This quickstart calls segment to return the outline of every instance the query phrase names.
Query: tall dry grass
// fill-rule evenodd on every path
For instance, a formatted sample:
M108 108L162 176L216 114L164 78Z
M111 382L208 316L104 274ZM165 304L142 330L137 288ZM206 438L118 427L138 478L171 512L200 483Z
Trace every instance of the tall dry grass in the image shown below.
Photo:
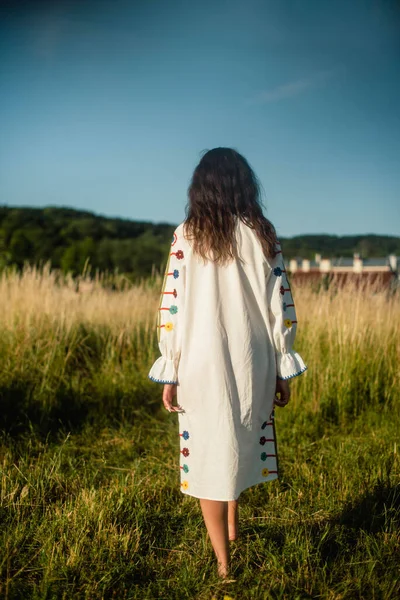
M355 279L340 288L334 280L328 289L320 289L316 294L312 286L303 286L293 292L298 315L299 327L298 344L309 367L302 391L304 395L296 399L300 402L307 402L314 413L320 409L327 418L337 422L346 416L354 416L369 405L379 405L399 399L400 369L400 289L382 287L380 282L360 284Z
M136 285L123 278L111 282L104 276L91 277L85 274L77 281L46 268L26 268L21 274L4 272L0 279L0 319L2 367L0 385L12 402L13 390L26 386L24 394L38 408L58 405L62 414L61 403L69 396L77 398L79 405L86 400L93 401L93 395L103 399L105 389L111 397L115 386L124 394L129 394L129 387L135 380L134 391L138 385L150 395L154 385L146 381L147 372L158 354L156 339L156 319L162 276L158 273ZM370 405L378 406L398 399L400 384L400 312L399 291L383 289L379 284L359 286L349 283L341 289L334 286L316 292L313 286L292 287L298 321L298 328L295 348L300 352L308 366L308 371L293 381L293 402L300 404L308 411L321 414L324 419L337 423L353 417Z
M134 285L124 278L91 277L85 273L77 280L46 268L40 269L26 267L22 273L4 271L0 279L0 358L2 362L0 373L0 395L6 409L0 414L0 424L24 430L29 424L39 423L45 429L61 422L68 424L83 423L91 414L93 419L112 413L116 419L129 413L142 402L151 406L152 387L146 379L146 371L155 354L154 341L158 301L156 289L161 289L161 275L157 273L150 279Z
M161 287L162 276L156 272L153 278L134 285L122 276L113 278L100 274L93 277L87 272L77 278L50 269L50 265L45 265L42 269L27 266L21 274L14 270L1 272L0 281L0 298L2 309L0 313L0 326L1 330L14 331L18 327L28 330L32 328L39 334L42 329L49 326L62 327L67 334L76 325L82 323L93 326L101 326L106 324L115 332L128 331L140 325L146 328L153 326L155 312L157 308L157 300L151 292L156 286Z

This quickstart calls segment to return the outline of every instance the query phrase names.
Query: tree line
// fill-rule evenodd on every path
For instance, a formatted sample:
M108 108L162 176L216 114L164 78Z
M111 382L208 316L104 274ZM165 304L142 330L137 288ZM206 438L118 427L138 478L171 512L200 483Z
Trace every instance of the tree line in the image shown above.
M173 232L178 224L163 223L156 224L149 221L138 221L100 216L90 212L60 207L33 208L0 206L0 269L12 265L21 269L26 262L32 265L51 261L52 267L75 275L81 273L88 259L92 269L103 271L124 273L136 277L147 277L151 272L154 265L161 272L164 268ZM325 257L350 257L357 251L362 258L379 257L400 253L400 237L367 234L342 236L318 234L296 236L289 238L279 237L286 260L296 257L313 259L316 252Z

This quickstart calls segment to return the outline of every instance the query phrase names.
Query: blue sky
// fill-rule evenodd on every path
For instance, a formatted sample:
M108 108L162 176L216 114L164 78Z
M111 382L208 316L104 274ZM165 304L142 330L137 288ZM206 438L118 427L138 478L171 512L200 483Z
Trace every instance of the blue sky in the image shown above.
M171 0L53 2L10 2L0 21L0 64L1 98L0 121L0 204L33 206L62 205L91 210L99 214L160 222L178 223L184 219L188 183L202 151L217 146L233 146L247 158L263 183L265 212L282 236L312 233L349 234L376 233L400 235L400 14L395 1L286 0L204 0L197 2Z

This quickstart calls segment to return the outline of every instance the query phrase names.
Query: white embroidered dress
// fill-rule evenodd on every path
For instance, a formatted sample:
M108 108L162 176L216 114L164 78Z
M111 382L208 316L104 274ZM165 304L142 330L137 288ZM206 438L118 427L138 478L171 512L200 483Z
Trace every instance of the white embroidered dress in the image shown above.
M295 308L280 246L274 259L267 260L255 231L237 217L236 240L239 256L244 262L236 259L224 267L209 260L206 264L193 252L189 241L184 237L183 222L175 229L164 277L158 313L157 328L160 356L151 367L148 378L160 383L177 383L177 401L185 412L178 413L180 444L179 464L181 492L195 497L224 501L237 499L242 491L249 487L279 477L273 405L277 377L287 379L300 375L308 368L298 353L293 350L297 324Z

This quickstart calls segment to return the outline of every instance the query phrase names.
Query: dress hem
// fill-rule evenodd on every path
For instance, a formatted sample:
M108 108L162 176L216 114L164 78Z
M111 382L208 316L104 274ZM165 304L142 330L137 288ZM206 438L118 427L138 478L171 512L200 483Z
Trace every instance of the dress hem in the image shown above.
M231 501L238 500L241 493L250 488L254 486L263 483L267 483L279 479L279 475L273 473L273 476L264 479L256 482L242 489L239 493L236 498L220 499L222 498L213 498L196 495L183 490L182 487L180 490L182 494L196 498L201 499L217 501Z

